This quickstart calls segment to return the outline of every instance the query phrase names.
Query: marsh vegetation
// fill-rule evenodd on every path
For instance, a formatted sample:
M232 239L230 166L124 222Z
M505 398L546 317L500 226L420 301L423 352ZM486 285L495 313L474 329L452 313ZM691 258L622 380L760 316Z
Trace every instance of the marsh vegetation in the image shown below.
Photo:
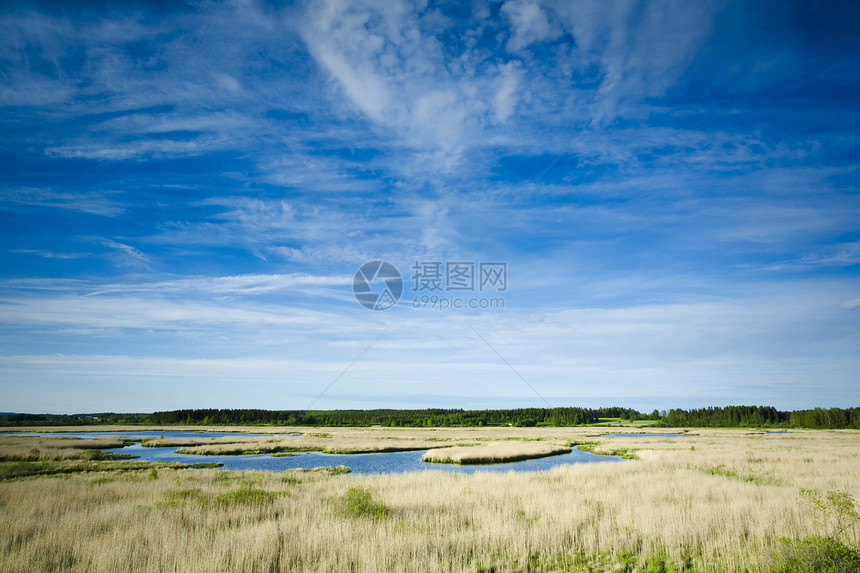
M568 445L543 442L508 441L504 442L487 443L471 447L455 446L431 449L422 456L425 462L464 464L488 464L518 461L567 453L572 450Z
M856 500L860 494L860 433L848 431L807 431L777 435L735 430L703 430L694 438L650 437L596 438L593 429L540 429L480 430L459 437L481 444L504 442L564 443L591 441L596 451L628 450L640 459L628 463L567 465L543 472L452 474L429 471L382 475L336 475L336 470L270 472L196 471L175 467L137 468L135 462L70 460L6 461L1 464L91 464L63 474L20 477L7 473L0 485L0 500L5 528L0 545L0 567L5 571L341 571L421 570L426 571L815 571L822 558L849 568L857 556ZM420 438L445 446L457 437L436 431L411 430L403 439ZM327 430L332 440L338 441L339 430Z

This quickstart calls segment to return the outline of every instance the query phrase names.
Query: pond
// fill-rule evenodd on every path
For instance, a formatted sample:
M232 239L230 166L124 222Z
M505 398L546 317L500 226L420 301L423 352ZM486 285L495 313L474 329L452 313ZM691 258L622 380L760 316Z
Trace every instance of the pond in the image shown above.
M477 471L505 472L510 471L526 472L546 470L562 465L581 463L620 461L620 456L603 456L575 449L566 454L509 463L482 465L431 464L421 461L426 450L413 451L357 454L327 454L319 452L298 452L290 456L274 456L266 454L220 456L179 454L175 453L176 447L145 448L138 442L124 447L103 450L110 453L134 455L138 461L175 462L190 464L204 462L219 462L224 464L222 469L276 471L343 465L350 468L354 474L391 473L428 470L461 473L473 473ZM244 436L249 434L225 432L210 432L156 431L152 432L93 432L21 433L16 435L70 436L85 438L100 436L125 436L131 439L158 437L170 438ZM283 435L301 435L297 434L278 434Z

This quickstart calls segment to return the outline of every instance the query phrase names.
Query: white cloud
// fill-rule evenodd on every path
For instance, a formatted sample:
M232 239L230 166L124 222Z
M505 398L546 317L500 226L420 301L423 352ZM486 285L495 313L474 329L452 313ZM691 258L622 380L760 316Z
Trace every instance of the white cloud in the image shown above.
M189 296L193 293L205 293L219 295L253 295L294 290L304 290L308 287L336 287L349 288L352 282L352 276L334 275L313 275L306 273L291 273L289 274L267 274L203 277L189 277L171 280L150 282L139 282L128 284L111 284L97 287L99 293L127 292L168 294L177 293Z
M573 56L582 68L595 64L599 65L603 76L592 116L598 122L611 120L619 114L625 115L644 98L663 95L693 60L711 33L717 3L676 1L641 3L632 1L608 2L593 0L568 2L562 0L551 4L565 30L573 35L577 48Z
M320 9L309 9L307 15L309 22L300 32L314 57L336 80L352 103L373 122L393 130L397 136L414 148L438 148L448 154L459 155L463 146L473 144L477 135L492 120L504 123L513 108L512 94L517 82L513 67L483 63L484 56L476 52L452 56L435 36L445 19L434 19L429 29L422 29L422 5L399 1L378 3L369 1L344 3L331 0Z
M261 252L274 260L282 260L303 265L348 265L357 266L371 260L377 260L380 256L378 252L358 243L349 242L341 245L333 244L325 244L317 246L313 244L298 248L283 246L273 246L265 249Z
M856 289L849 283L804 283L778 288L765 283L743 297L674 304L646 304L616 308L579 307L555 311L549 303L540 317L512 311L491 314L426 312L400 306L381 314L358 308L353 313L329 312L275 304L235 304L203 298L199 293L235 292L257 296L276 291L283 282L288 290L341 280L337 277L274 277L241 276L164 282L149 287L185 292L184 300L111 295L2 301L0 312L3 324L37 328L42 339L63 336L47 326L82 332L115 329L114 340L129 337L129 329L155 329L159 337L186 347L183 355L221 356L199 360L104 355L6 357L4 380L77 384L88 376L112 380L110 395L121 395L126 385L116 383L166 375L165 380L186 380L170 392L181 392L201 380L218 387L217 398L224 401L248 392L262 392L271 384L286 384L284 400L292 400L310 385L321 390L387 326L389 330L351 370L318 407L332 407L351 395L351 405L377 406L392 398L407 404L436 399L457 402L491 391L495 400L540 401L494 352L498 352L551 403L576 403L611 395L615 403L630 403L630 396L684 396L685 400L774 403L776 393L797 392L777 406L798 407L800 403L819 404L814 395L799 390L811 376L826 380L832 396L857 399L853 374L860 365L850 350L859 343L853 317L839 308L845 293ZM87 337L96 348L104 347L100 336ZM486 338L492 349L473 333L469 324ZM210 341L202 347L191 343L204 338ZM291 402L282 407L304 407Z
M44 250L24 249L16 249L11 251L11 252L23 254L33 254L44 258L51 259L72 260L90 256L83 253L64 253Z
M149 256L135 248L129 245L108 239L100 239L99 242L104 246L114 250L110 256L119 266L133 268L139 270L151 270L151 261Z
M62 296L4 300L0 314L7 324L26 325L60 325L66 327L95 328L150 329L181 332L192 334L206 328L214 330L223 325L232 325L243 329L250 329L276 326L319 330L323 323L328 323L330 331L334 332L337 318L323 313L287 307L232 303L215 300L195 300L193 296L180 300L159 296L146 297L131 295L95 294L91 296Z
M518 0L509 0L502 6L501 11L510 19L514 33L507 44L507 50L516 52L536 42L541 42L554 39L560 36L561 30L557 24L551 22L545 9L537 2Z
M521 73L517 66L512 63L508 63L500 68L501 72L497 82L498 87L492 101L495 122L500 123L505 123L513 112L517 102L517 92L521 79Z
M852 242L848 243L843 243L831 246L822 250L822 252L805 256L799 261L801 264L829 266L850 266L860 264L860 242Z
M215 149L222 149L228 146L229 139L222 136L203 135L188 141L178 141L170 139L151 139L143 140L133 143L89 142L83 142L60 146L46 148L45 152L49 155L62 158L77 159L92 159L114 161L134 159L140 160L154 158L201 155Z
M246 249L261 259L286 260L319 265L347 263L358 264L374 257L373 253L388 246L376 236L376 232L391 236L393 219L374 218L371 228L364 222L369 218L367 200L350 196L342 198L329 194L327 201L317 197L310 200L301 196L292 196L290 200L257 198L244 196L228 196L212 197L200 202L194 206L223 207L222 211L214 213L209 212L203 220L165 222L158 233L139 240L148 244L171 245L178 249L193 249L197 246L236 247Z
M299 272L284 274L255 274L224 276L184 276L180 278L165 278L160 280L140 277L133 281L125 282L95 283L81 280L59 279L21 279L0 281L0 288L13 292L22 291L36 293L45 300L80 300L82 305L99 304L98 300L116 301L131 300L131 307L138 303L147 304L174 303L178 300L188 299L199 305L215 299L218 307L226 298L255 297L274 294L287 295L303 294L332 298L331 289L350 293L353 275L317 275ZM26 299L11 295L6 302L17 308L24 308ZM84 310L83 316L87 315L88 310Z
M215 74L214 78L217 84L222 88L231 92L239 92L242 90L241 85L237 79L230 75L222 73L217 73L219 74Z
M126 206L111 197L120 192L100 191L79 192L63 191L56 191L52 189L38 188L7 188L0 190L0 204L4 203L8 205L65 209L73 211L112 217L117 217L125 211Z

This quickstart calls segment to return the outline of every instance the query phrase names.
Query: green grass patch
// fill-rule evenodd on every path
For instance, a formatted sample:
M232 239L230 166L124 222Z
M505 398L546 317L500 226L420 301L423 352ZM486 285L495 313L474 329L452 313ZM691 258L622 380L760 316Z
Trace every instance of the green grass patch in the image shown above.
M191 503L217 508L257 506L269 505L276 499L290 495L289 491L270 491L245 485L240 488L214 495L206 493L200 488L192 488L174 489L164 492L165 501L157 504L158 507L168 507Z
M269 491L257 488L249 487L245 487L213 496L213 504L221 507L238 506L268 505L278 498L290 495L288 491Z
M766 478L749 474L740 474L734 470L722 465L704 468L700 468L700 470L707 474L725 477L759 485L767 485L775 483L773 480Z
M349 487L345 493L334 500L332 511L336 515L347 517L365 518L377 520L386 516L389 512L388 508L380 501L374 499L375 496L370 488Z
M119 454L104 452L97 449L86 449L81 452L80 459L87 460L124 460L133 459L137 456L126 454Z
M217 472L213 480L214 484L224 487L234 485L238 485L250 487L259 483L262 478L262 476L258 474L245 474L237 472L226 471L224 472Z
M50 463L56 461L69 461L78 460L93 461L116 460L127 460L136 458L137 456L125 454L119 454L104 452L98 449L86 449L78 451L75 456L57 459L51 459L50 448L42 451L37 448L31 448L28 454L24 455L16 454L4 454L0 455L0 462L37 462L42 461Z
M774 562L771 569L771 573L855 573L860 571L860 552L849 547L837 540L826 537L818 537L812 536L801 540L781 539L782 546L774 557Z
M208 495L199 488L184 488L186 489L168 490L163 495L170 501L184 502L185 501L204 501L208 500Z
M323 467L315 468L307 470L300 470L303 471L316 472L323 473L329 475L342 475L351 473L352 470L349 467L341 465L336 467Z
M582 451L590 452L596 455L617 456L623 459L634 460L640 459L634 452L633 450L623 449L601 450L597 452L597 448L601 444L593 442L584 442L580 443L572 443L571 445Z
M557 573L561 572L578 573L596 573L600 572L625 573L679 573L696 571L695 562L702 557L696 552L685 551L675 559L671 557L663 550L658 548L648 554L618 553L580 553L525 556L519 559L505 558L501 557L493 562L477 564L476 571L487 573L503 571L527 571L533 573Z
M0 462L0 481L27 478L39 476L45 476L92 472L136 472L159 468L183 469L189 467L185 464L158 462L120 462L109 460L61 460L57 461L36 461Z

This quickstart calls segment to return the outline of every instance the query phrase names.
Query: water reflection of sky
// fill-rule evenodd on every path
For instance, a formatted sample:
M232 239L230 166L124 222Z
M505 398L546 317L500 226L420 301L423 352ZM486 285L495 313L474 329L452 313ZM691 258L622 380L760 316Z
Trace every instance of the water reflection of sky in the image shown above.
M383 473L396 473L427 470L461 473L473 473L477 471L505 472L510 471L525 472L547 470L561 465L613 461L621 461L619 456L602 456L576 449L566 454L502 464L478 465L432 464L421 461L425 450L414 451L359 454L328 454L317 452L298 452L294 455L274 457L268 454L211 456L180 454L175 453L176 447L145 448L137 442L125 447L103 450L110 453L134 455L138 461L149 461L181 463L221 462L224 469L235 470L279 471L293 469L340 466L347 466L356 474ZM98 436L125 436L131 439L159 437L170 438L210 438L234 436L248 436L249 434L230 432L156 431L136 432L83 432L21 433L16 435L67 436L91 439ZM300 435L296 434L279 434L279 436Z

